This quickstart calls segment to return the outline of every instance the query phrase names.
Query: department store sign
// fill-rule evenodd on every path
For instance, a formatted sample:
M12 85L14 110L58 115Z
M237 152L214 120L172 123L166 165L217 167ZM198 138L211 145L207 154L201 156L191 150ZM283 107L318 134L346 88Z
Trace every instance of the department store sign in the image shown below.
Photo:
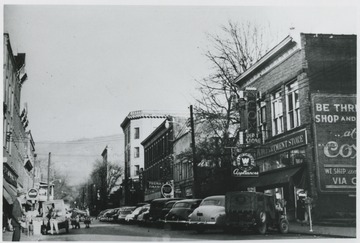
M258 149L257 152L257 158L260 158L269 156L289 150L302 146L306 145L307 143L307 135L306 130L303 130L296 132L269 144L265 144L263 147Z
M332 192L336 193L343 192L354 192L356 189L356 155L357 151L356 144L356 95L351 95L316 94L312 96L312 105L314 124L316 161L318 184L321 192Z

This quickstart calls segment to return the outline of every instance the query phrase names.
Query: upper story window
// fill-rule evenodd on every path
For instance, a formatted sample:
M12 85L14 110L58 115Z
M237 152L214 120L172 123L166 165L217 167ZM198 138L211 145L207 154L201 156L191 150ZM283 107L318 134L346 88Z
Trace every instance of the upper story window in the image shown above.
M140 166L139 165L135 165L135 176L139 176L140 172Z
M299 97L298 86L298 82L296 81L286 86L286 99L287 105L286 109L287 115L287 125L288 129L291 129L300 126L300 110Z
M140 137L140 128L139 127L135 127L134 130L134 139L139 139Z
M134 156L135 158L139 158L140 156L140 148L139 147L135 147L134 150Z
M272 134L275 135L279 134L284 132L283 110L282 92L279 90L272 95L271 103L272 117Z
M258 107L258 128L261 135L262 140L263 144L268 137L268 128L266 120L266 102L262 101L261 101Z

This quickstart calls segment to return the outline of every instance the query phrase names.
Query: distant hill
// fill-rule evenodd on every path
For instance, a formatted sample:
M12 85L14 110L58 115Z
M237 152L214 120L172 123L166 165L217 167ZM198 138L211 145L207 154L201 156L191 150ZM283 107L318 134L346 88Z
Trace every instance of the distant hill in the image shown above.
M58 173L67 175L70 185L76 185L87 180L96 160L103 160L101 155L107 145L109 149L109 157L108 161L118 163L123 167L124 165L124 137L122 133L120 134L91 138L85 138L77 140L64 142L48 141L40 141L36 142L36 153L39 155L37 159L41 162L42 171L47 179L47 169L49 152L51 152L51 168L55 170L55 174Z

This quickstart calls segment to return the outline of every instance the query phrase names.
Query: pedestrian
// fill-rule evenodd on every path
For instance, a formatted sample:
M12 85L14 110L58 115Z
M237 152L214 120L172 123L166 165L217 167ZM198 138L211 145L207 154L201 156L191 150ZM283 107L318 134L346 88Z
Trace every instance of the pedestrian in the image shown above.
M297 201L297 218L300 223L301 221L301 224L302 226L305 220L305 204L304 197L300 196L299 195L299 199Z
M24 210L22 208L22 203L25 197L25 193L20 189L17 190L17 195L16 200L14 200L12 211L11 223L13 227L13 232L12 241L20 241L21 233L21 223L25 214Z
M49 209L49 213L48 213L50 216L50 232L53 236L53 227L55 228L56 234L59 234L58 223L57 219L56 221L57 213L55 209L55 205L56 204L52 203L52 207Z
M310 218L311 208L312 210L313 199L311 197L307 196L304 198L305 212L305 221L308 225L309 224Z

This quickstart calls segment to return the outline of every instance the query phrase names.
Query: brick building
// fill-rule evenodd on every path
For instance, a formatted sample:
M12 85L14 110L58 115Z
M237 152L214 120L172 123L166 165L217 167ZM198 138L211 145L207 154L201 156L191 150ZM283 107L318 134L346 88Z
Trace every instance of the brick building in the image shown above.
M248 144L239 152L252 154L259 169L259 176L254 178L242 177L240 173L233 175L237 190L242 190L246 189L266 192L275 194L278 199L284 199L287 203L288 214L290 219L297 218L298 198L305 194L314 199L313 215L317 221L338 218L354 218L356 210L356 59L356 35L304 34L297 36L288 36L245 72L241 75L235 81L241 90L245 90L245 96L249 104L245 107L245 117L255 114L255 127L247 120L247 133Z
M144 200L148 201L165 196L161 194L161 187L165 184L170 184L172 188L171 195L173 198L175 193L174 190L174 142L185 134L187 130L186 124L187 118L168 116L150 135L141 142L144 148L145 161L144 166L142 187L144 191Z

